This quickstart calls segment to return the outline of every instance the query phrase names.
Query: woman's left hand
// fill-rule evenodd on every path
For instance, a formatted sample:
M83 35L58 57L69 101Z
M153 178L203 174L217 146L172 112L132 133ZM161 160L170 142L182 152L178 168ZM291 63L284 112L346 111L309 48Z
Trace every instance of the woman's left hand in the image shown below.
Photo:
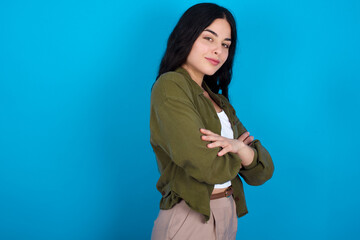
M205 135L202 136L202 140L206 141L210 141L213 143L210 143L206 146L209 148L222 147L221 151L218 152L218 156L222 156L227 153L229 152L236 153L238 154L241 150L241 149L246 147L247 146L244 142L237 139L231 139L224 137L221 136L209 130L205 129L200 129L200 132Z

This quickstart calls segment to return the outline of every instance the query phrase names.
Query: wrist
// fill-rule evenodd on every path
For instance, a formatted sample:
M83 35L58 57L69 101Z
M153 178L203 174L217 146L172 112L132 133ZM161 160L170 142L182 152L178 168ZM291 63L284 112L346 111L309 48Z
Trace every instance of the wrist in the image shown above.
M238 149L237 154L240 155L241 155L241 154L244 150L244 148L245 150L247 146L243 141L237 140L238 142Z
M255 165L256 167L257 161L256 162L257 157L257 153L256 149L255 149L251 147L250 148L252 151L252 160L250 157L251 161L249 162L242 162L242 167L243 165L244 169L250 169L254 167Z
M242 160L241 165L245 167L250 165L253 161L254 157L254 150L246 144L244 142L240 141L239 142L237 154L240 158Z

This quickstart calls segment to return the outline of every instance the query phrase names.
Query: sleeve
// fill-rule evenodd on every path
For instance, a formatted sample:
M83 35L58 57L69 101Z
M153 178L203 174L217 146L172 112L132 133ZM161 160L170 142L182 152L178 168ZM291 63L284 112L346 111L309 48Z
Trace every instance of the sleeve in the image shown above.
M151 135L158 146L162 148L176 165L184 169L187 174L200 182L204 182L208 184L217 184L226 182L236 177L241 165L241 159L235 154L226 154L220 157L217 155L220 148L213 148L211 149L207 147L208 142L201 140L200 128L205 128L204 124L190 97L182 87L171 81L166 81L166 84L159 84L153 87L151 109ZM162 95L166 97L158 99L157 95Z
M251 164L245 167L244 165L239 172L243 179L250 185L260 185L264 183L272 177L274 171L274 167L272 159L269 153L262 145L259 140L254 140L251 147L254 151L254 158Z
M259 140L253 140L251 147L254 151L254 157L252 162L249 166L244 166L240 169L239 173L245 181L247 183L254 186L263 184L272 177L274 171L274 167L272 159L268 151L262 145ZM247 131L239 119L237 118L235 110L224 96L220 95L220 96L228 105L233 114L235 119L234 123L236 126L238 133L237 139L241 135Z

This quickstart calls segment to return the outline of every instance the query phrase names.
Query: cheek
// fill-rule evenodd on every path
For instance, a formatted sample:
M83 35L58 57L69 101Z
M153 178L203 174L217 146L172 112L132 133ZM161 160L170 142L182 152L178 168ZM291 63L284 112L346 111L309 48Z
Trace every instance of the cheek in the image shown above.
M227 50L226 53L225 51L222 57L224 62L227 60L229 54Z
M197 54L201 55L207 52L208 48L208 46L200 41L196 41L193 46L192 52L193 51Z

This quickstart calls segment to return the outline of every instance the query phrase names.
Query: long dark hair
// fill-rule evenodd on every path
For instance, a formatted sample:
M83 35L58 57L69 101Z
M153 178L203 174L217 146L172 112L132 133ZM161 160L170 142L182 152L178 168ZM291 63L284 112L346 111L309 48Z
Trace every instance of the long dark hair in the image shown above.
M202 32L216 19L226 19L231 27L231 44L229 48L228 58L219 70L214 74L210 76L205 74L204 79L205 82L213 92L218 93L221 89L221 94L228 98L228 86L230 83L232 75L232 69L236 46L237 34L235 21L233 15L225 8L212 3L200 3L189 8L182 16L169 37L167 44L167 48L161 62L157 78L162 74L169 71L173 71L185 63L195 41Z

